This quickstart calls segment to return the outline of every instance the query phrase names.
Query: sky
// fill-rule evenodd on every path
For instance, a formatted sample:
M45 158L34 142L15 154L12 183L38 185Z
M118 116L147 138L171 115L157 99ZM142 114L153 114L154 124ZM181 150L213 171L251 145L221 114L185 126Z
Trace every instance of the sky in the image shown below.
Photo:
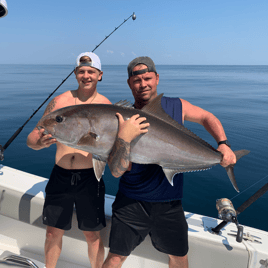
M129 19L94 51L100 58L103 65L126 65L134 58L140 56L150 56L156 64L203 65L268 65L268 0L227 0L223 1L213 0L142 0L108 0L104 1L82 0L48 0L44 1L32 0L6 0L8 7L8 15L0 20L0 64L75 64L76 58L81 52L91 51L107 36L117 27L135 12L136 20Z

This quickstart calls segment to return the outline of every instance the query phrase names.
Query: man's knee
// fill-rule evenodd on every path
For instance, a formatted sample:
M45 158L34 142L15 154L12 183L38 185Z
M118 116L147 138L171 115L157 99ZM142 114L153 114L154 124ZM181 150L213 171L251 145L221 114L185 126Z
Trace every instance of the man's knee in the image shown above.
M64 233L64 230L63 230L56 228L48 226L47 227L46 234L46 238L48 241L52 241L59 240L61 239Z
M100 232L98 231L83 231L85 237L87 242L89 243L93 243L101 240Z
M184 268L188 268L188 257L187 255L183 256L179 256L169 255L170 261L170 267L177 267Z
M115 254L109 252L108 256L107 257L107 258L104 263L103 268L110 268L117 267L121 267L120 265L126 260L127 256L123 256Z

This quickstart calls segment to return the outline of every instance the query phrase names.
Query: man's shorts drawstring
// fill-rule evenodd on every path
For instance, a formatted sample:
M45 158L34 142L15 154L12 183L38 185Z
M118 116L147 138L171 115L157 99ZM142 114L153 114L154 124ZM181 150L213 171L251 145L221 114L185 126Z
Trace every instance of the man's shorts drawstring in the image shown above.
M78 180L82 180L81 179L80 173L82 172L75 172L77 173L73 172L72 171L71 185L77 185Z

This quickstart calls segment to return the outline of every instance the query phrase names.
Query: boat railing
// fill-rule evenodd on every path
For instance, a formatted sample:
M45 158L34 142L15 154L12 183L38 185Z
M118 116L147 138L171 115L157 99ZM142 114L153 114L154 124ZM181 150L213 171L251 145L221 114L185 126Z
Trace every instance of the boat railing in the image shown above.
M27 258L21 256L15 255L9 255L5 257L0 261L0 265L2 261L3 262L8 264L12 264L12 265L16 264L21 266L24 267L39 268L33 261Z

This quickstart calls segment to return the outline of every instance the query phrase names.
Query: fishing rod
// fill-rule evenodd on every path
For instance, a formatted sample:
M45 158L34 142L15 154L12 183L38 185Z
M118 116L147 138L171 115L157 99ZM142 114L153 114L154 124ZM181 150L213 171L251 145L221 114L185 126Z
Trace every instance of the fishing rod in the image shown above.
M6 143L3 147L0 143L0 160L3 161L4 159L4 152L11 143L17 137L24 127L31 119L40 109L46 102L61 86L72 74L75 70L75 67L71 72L61 83L47 98L29 118L13 135ZM134 12L133 13L133 14L126 19L107 36L91 51L93 52L108 38L120 27L128 20L131 18L134 20L136 19L136 16ZM4 0L0 0L2 1Z

